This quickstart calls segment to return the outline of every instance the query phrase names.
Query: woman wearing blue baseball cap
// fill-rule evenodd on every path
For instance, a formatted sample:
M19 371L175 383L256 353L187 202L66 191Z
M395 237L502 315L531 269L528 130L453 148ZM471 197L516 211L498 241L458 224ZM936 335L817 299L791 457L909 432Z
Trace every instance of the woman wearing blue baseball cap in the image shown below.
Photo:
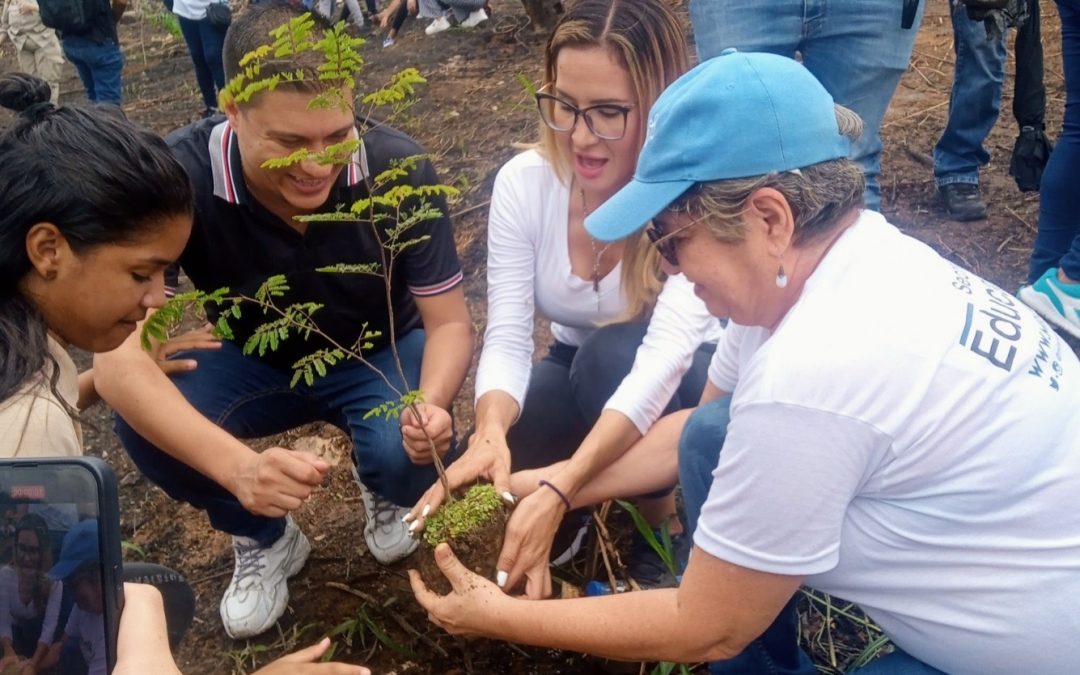
M644 222L670 273L683 272L713 314L731 318L711 365L705 403L686 421L679 446L679 470L690 518L697 514L693 553L680 588L542 603L523 603L462 568L445 545L435 553L455 592L444 598L431 594L414 575L414 591L434 621L450 630L633 660L697 661L730 659L758 635L802 584L856 603L885 630L896 650L865 667L864 673L1080 673L1075 637L1080 634L1080 524L1074 504L1080 481L1080 361L1040 318L1012 296L895 229L879 214L862 210L863 176L847 158L847 135L857 133L857 118L835 111L831 97L801 65L779 56L728 52L692 70L665 92L654 106L634 180L587 220L589 231L602 240L622 236ZM636 447L616 466L625 480L655 472ZM596 491L574 497L581 503L605 496Z
M508 161L495 178L488 229L488 312L485 336L476 376L476 421L467 451L446 471L452 488L486 478L508 497L510 469L539 469L537 479L513 493L523 499L512 514L499 563L499 580L508 591L524 580L527 595L535 599L551 595L549 561L570 558L552 543L567 510L566 500L639 439L665 413L693 406L699 402L713 346L722 329L682 276L662 274L660 258L639 228L602 242L586 233L584 219L630 181L645 135L645 116L661 92L689 68L688 48L679 18L662 0L580 0L567 7L547 42L542 86L536 97L541 122L539 143ZM640 510L656 529L667 523L677 542L685 542L676 513L672 479L638 500ZM642 536L636 536L629 557L629 573L642 585L673 585L677 582ZM545 357L533 364L535 313L550 319L553 339ZM416 527L443 502L443 487L437 481L415 504ZM566 516L567 532L586 532L579 511Z

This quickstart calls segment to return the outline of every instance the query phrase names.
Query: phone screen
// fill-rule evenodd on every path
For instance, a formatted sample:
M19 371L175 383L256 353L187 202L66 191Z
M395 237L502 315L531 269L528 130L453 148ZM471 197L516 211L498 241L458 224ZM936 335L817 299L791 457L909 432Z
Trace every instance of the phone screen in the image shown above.
M40 464L29 467L0 466L0 642L4 650L0 675L17 675L27 664L36 664L36 671L56 672L62 675L107 675L114 658L107 636L108 611L116 607L109 594L112 577L106 574L110 556L102 532L101 496L97 475L79 464Z

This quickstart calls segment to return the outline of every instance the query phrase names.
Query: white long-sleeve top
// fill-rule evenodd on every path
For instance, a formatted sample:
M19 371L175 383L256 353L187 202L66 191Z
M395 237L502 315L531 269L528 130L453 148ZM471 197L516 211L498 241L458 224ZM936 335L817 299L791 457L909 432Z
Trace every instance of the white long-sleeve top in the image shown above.
M600 281L598 294L591 281L572 274L569 253L569 186L560 181L552 166L532 149L511 159L500 170L495 181L488 223L488 321L476 378L476 398L496 389L508 393L522 408L531 373L534 313L538 311L551 320L551 332L558 341L578 347L597 326L619 318L628 306L620 285L621 263ZM694 351L704 342L715 342L723 330L681 274L668 279L661 292L631 370L604 407L624 413L643 435L658 418L690 365Z
M32 601L28 604L23 604L19 598L18 583L18 574L14 568L4 566L0 571L0 637L12 639L12 622L24 622L33 620L37 614ZM58 622L63 585L59 582L51 582L45 610L41 633L38 641L50 645Z

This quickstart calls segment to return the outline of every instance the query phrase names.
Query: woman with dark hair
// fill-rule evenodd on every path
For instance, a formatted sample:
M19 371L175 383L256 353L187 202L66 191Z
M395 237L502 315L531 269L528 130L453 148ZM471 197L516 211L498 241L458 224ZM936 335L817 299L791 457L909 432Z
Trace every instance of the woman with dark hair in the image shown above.
M13 125L0 136L0 440L0 456L81 455L77 411L96 400L90 371L78 376L65 344L94 352L109 351L120 344L152 308L164 303L164 270L180 253L191 229L192 196L187 176L161 139L130 124L117 109L60 106L49 103L49 86L41 80L19 73L0 78L0 105L20 113Z
M0 670L13 663L28 659L23 668L30 667L35 671L47 652L56 631L62 595L62 584L50 580L46 574L53 562L48 527L44 519L36 514L28 513L19 520L13 538L13 566L0 568L0 646L2 650Z

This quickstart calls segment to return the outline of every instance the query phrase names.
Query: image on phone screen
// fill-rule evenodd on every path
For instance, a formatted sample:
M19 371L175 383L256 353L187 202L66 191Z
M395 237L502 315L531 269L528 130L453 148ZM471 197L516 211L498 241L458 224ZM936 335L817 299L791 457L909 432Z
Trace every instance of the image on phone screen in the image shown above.
M105 613L106 603L104 573L102 564L98 504L95 486L89 474L81 478L77 472L38 482L23 483L16 477L4 482L0 495L0 648L0 675L24 675L43 671L65 675L106 675L108 666Z

